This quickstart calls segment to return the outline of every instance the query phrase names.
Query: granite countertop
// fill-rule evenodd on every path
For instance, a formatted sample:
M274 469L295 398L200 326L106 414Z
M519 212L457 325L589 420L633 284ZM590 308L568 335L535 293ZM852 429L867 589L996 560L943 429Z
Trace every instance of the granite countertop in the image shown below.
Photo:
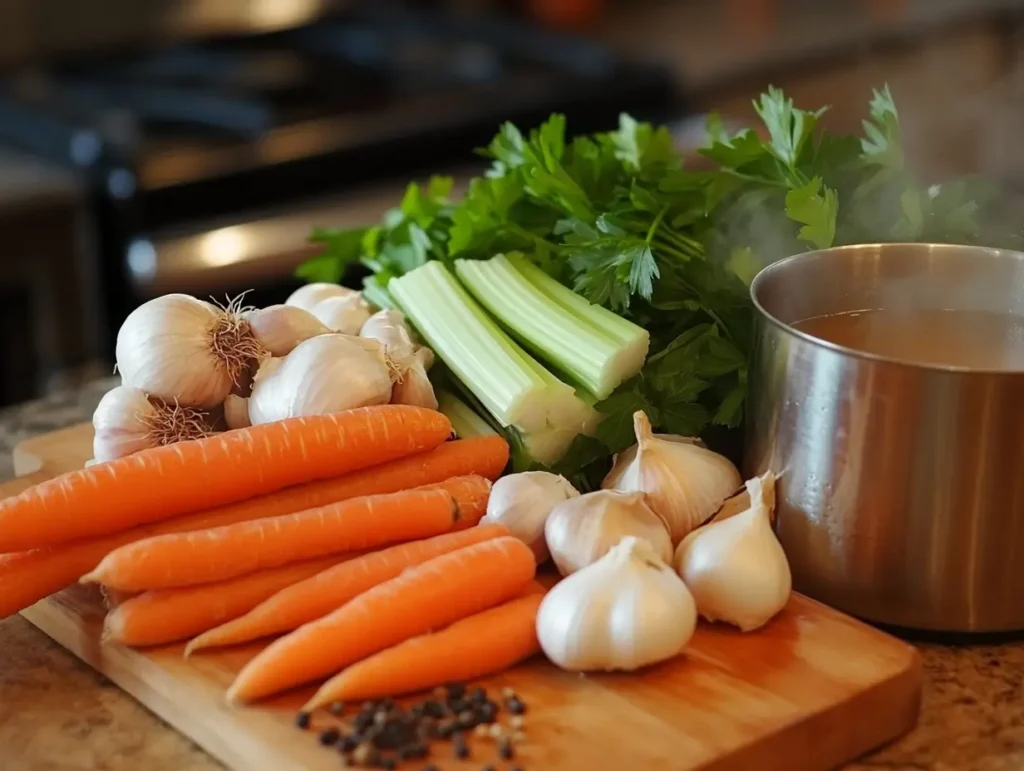
M6 771L212 771L223 766L17 616L0 622L0 767ZM926 679L919 727L900 741L847 767L849 771L880 769L924 771L1018 771L1024 767L1024 642L955 647L921 643ZM0 412L0 482L11 476L10 451L19 440L88 419L97 401L113 382L103 381L77 392L62 394Z

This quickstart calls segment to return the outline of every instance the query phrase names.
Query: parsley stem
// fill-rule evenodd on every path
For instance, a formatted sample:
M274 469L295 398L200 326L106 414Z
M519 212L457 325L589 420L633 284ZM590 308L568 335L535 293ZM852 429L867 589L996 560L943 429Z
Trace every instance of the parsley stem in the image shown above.
M649 228L646 235L645 240L648 245L650 245L654 236L666 213L669 207L666 204L658 213Z

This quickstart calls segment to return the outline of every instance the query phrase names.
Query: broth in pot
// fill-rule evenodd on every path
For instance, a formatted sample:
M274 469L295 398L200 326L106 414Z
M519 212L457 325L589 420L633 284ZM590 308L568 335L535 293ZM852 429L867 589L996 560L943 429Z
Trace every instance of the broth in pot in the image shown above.
M883 309L840 313L811 318L793 324L794 328L818 339L854 350L911 364L984 370L1024 371L1024 316L996 312L969 310L937 310Z

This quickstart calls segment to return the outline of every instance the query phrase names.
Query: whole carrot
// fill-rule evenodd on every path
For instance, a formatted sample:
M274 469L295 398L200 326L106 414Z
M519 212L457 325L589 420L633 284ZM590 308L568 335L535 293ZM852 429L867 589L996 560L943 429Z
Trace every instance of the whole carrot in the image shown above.
M238 644L289 631L326 616L365 591L399 575L405 570L434 558L477 543L512 535L504 525L484 525L463 531L398 545L361 556L330 568L312 577L284 588L242 616L210 630L191 641L186 649L186 655L204 648Z
M94 569L106 555L118 548L150 536L201 530L292 513L360 496L390 493L466 475L478 475L486 479L496 479L508 460L508 444L499 437L492 436L445 442L431 450L337 477L300 484L273 493L100 536L16 554L19 560L6 560L0 555L0 619L13 614L74 583L83 575ZM460 519L455 526L461 529L476 524L486 508L486 493L479 481L453 489L460 504Z
M482 476L469 475L452 478L433 484L423 486L415 489L441 489L449 492L458 504L459 510L459 518L453 525L452 530L465 530L476 526L486 513L491 487L490 481Z
M279 590L306 579L345 560L345 555L335 555L261 571L229 580L178 589L148 591L120 601L105 617L103 640L131 646L159 645L185 639L242 615Z
M81 579L83 583L101 583L118 590L133 591L179 587L224 580L268 568L321 556L371 548L436 535L449 530L458 515L457 504L446 490L415 490L378 496L367 496L297 513L201 531L152 537L123 547L107 555L97 568Z
M536 633L536 618L545 590L534 582L525 595L463 619L440 631L414 637L353 664L324 684L302 710L311 711L333 701L359 701L426 690L451 682L463 682L500 672L538 653L540 648Z
M231 702L252 701L337 672L347 665L413 637L444 626L515 597L530 583L535 571L533 552L522 542L511 536L482 542L432 559L366 591L326 617L305 625L273 643L247 664L229 688L228 697Z
M21 551L119 531L133 526L265 494L294 484L335 476L433 448L450 436L450 422L438 412L404 405L379 405L328 415L289 419L152 449L63 475L0 502L0 553Z

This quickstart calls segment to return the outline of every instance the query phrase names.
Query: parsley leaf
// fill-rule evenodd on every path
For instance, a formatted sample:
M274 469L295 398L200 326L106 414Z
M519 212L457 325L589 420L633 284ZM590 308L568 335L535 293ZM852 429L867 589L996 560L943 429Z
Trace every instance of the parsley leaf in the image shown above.
M836 191L823 187L821 178L815 177L804 187L791 190L786 194L786 213L789 218L803 225L798 232L798 237L820 249L832 246L835 238L838 203Z

